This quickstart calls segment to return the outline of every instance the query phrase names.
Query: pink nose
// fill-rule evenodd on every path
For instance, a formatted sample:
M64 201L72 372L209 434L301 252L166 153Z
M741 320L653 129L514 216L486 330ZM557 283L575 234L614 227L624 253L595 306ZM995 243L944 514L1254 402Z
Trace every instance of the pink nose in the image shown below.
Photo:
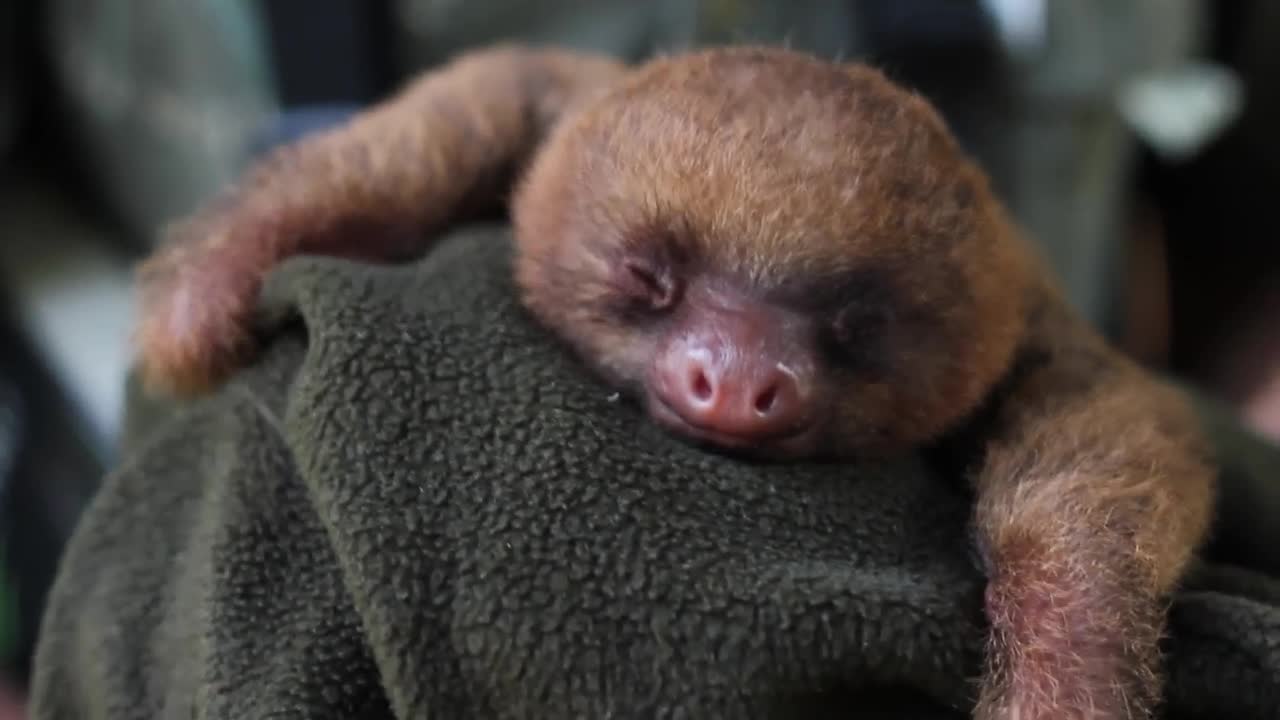
M704 430L745 439L764 438L798 431L807 414L807 397L801 376L768 354L748 358L740 353L717 352L703 344L693 343L673 350L661 367L664 403L687 423Z

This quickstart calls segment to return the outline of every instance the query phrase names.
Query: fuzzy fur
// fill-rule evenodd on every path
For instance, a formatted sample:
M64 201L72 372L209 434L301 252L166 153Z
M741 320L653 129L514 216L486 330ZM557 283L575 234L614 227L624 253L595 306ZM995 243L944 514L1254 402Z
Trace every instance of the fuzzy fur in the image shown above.
M1146 718L1160 701L1159 644L1166 599L1207 530L1213 500L1212 475L1192 414L1179 398L1107 347L1067 306L989 189L986 178L961 152L930 105L863 66L827 63L799 53L765 48L716 49L657 59L631 71L610 59L551 50L499 47L468 54L431 73L343 128L284 148L257 166L227 196L173 229L171 242L143 267L139 359L151 386L192 393L209 388L252 353L249 318L261 279L281 259L306 252L389 260L425 249L421 240L476 208L510 198L517 245L516 279L528 309L606 376L628 390L640 386L664 331L624 311L636 283L617 270L634 261L704 284L726 283L753 297L803 308L818 329L835 318L857 339L846 363L824 362L821 434L790 455L888 453L924 446L959 431L982 405L996 404L972 480L977 492L974 524L990 570L988 663L975 706L979 718Z

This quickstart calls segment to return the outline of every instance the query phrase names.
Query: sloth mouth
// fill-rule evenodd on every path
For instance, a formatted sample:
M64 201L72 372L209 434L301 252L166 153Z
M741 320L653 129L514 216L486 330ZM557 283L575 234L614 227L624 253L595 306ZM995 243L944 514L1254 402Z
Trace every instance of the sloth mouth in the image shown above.
M647 393L647 410L652 419L667 431L688 442L740 455L768 458L791 459L812 455L817 449L817 424L809 420L794 424L782 431L766 435L729 433L696 424L684 418L659 397Z

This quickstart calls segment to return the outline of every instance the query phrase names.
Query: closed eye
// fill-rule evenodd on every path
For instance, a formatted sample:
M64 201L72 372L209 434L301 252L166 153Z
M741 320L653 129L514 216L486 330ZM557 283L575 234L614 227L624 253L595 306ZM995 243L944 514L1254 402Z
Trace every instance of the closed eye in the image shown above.
M626 280L630 292L639 299L643 300L654 310L667 309L674 305L678 298L678 283L670 272L635 258L629 258L623 261L623 270L628 276Z
M892 307L885 305L867 305L860 303L847 306L837 313L832 328L834 339L841 345L852 347L863 346L880 338L892 320Z

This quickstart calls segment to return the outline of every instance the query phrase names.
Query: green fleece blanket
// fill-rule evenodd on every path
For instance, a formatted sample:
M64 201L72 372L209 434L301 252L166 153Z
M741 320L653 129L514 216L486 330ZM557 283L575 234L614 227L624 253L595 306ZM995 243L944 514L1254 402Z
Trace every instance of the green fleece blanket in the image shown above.
M272 277L262 304L273 338L262 360L214 397L178 408L134 404L125 463L106 482L69 546L43 627L34 688L36 720L84 718L552 718L963 717L971 695L983 637L982 581L968 544L968 499L963 483L917 458L879 465L758 465L713 455L670 438L586 372L518 309L508 279L509 243L482 227L461 233L417 264L389 268L323 259L295 259ZM1169 718L1280 718L1280 584L1257 573L1213 567L1178 596L1171 616Z

